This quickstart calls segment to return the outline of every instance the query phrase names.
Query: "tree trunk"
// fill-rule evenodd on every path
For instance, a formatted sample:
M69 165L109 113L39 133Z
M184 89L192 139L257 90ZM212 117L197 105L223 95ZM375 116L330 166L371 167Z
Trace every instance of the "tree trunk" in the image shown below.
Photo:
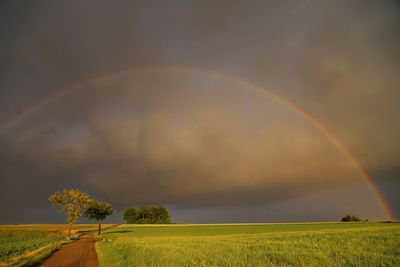
M99 223L98 229L98 233L100 236L101 230L101 223Z
M71 235L72 223L69 223L67 235L67 238L71 238Z

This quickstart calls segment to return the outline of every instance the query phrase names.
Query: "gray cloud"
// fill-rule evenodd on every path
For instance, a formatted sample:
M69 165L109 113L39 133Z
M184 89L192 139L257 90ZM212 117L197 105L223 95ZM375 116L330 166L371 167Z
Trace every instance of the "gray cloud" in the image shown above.
M65 97L56 100L27 117L19 126L7 133L9 149L13 154L14 159L25 163L39 173L41 177L28 169L21 174L27 178L43 182L59 180L61 185L72 184L86 188L121 208L132 203L163 203L178 207L208 207L232 205L245 205L250 206L290 199L317 191L356 183L362 186L360 178L351 164L326 137L290 108L259 92L252 91L239 83L214 78L211 86L209 74L188 74L180 71L173 73L157 73L135 74L89 84ZM207 85L207 90L200 89Z
M87 77L133 67L176 65L210 69L242 77L272 89L295 102L333 131L375 178L392 203L399 202L393 190L385 190L386 186L398 189L399 144L399 79L396 71L399 67L399 6L397 2L306 2L290 1L268 2L262 1L212 2L119 2L64 2L40 1L24 4L2 2L0 10L1 23L0 30L0 123L3 123L25 107L71 83ZM317 207L327 205L335 215L354 210L373 218L384 218L377 206L366 212L364 205L374 199L352 166L322 134L289 109L236 83L201 74L177 73L162 74L148 73L120 76L86 85L81 89L40 108L0 137L0 165L1 203L9 203L4 221L29 220L33 214L18 214L14 211L23 207L28 200L30 209L39 210L48 205L46 198L52 191L66 187L79 187L116 204L120 209L130 204L159 203L169 204L184 221L182 210L195 207L214 214L217 209L228 210L230 206L245 206L247 210L240 219L254 219L254 207L285 207L285 201L298 201L297 208L304 204L303 199L321 192L309 219L328 216ZM275 214L279 220L302 220L294 205L286 212ZM334 189L343 194L342 200L334 200ZM361 200L354 200L355 193L361 196ZM48 220L55 216L48 212Z

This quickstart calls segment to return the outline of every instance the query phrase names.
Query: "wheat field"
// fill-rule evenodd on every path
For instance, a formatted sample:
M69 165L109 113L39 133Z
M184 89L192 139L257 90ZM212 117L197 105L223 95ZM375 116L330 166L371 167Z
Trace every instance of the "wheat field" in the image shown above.
M312 223L306 224L205 225L144 226L132 225L124 225L102 234L103 241L97 243L96 249L98 253L101 266L248 266L400 266L400 225L396 223Z

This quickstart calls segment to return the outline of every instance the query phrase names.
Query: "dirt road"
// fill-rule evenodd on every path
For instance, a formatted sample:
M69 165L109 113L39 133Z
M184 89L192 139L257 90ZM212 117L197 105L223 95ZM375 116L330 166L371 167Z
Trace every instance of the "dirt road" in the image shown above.
M65 245L58 251L56 252L41 265L39 266L44 267L95 267L99 266L98 262L98 258L95 249L95 244L99 239L93 237L93 232L82 235L79 240ZM119 226L121 224L113 224L115 225L109 225L102 230L105 231Z
M56 252L40 266L45 267L65 267L69 266L84 267L95 267L99 266L98 261L97 255L95 249L95 242L98 240L93 237L93 234L86 234L81 236L79 240L65 245L58 251Z

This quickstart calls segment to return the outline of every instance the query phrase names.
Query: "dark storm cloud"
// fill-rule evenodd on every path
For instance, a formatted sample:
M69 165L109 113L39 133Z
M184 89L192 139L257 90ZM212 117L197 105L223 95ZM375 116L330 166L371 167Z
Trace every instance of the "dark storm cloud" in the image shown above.
M75 185L110 201L120 209L131 203L144 204L164 203L175 207L256 206L291 199L328 188L360 184L360 178L351 165L324 136L292 110L257 92L252 92L240 84L215 78L211 86L209 74L187 74L180 72L159 74L151 73L119 77L90 84L41 108L5 135L9 157L21 164L14 176L22 176L30 189L48 184L50 188L71 185ZM15 166L7 164L3 169L14 171ZM200 90L207 84L207 90ZM247 109L251 102L251 110Z
M127 68L164 65L179 65L210 69L237 75L273 89L297 103L330 128L376 178L383 187L398 188L400 149L398 140L399 94L399 4L395 1L380 2L358 1L349 2L285 1L175 1L65 2L39 1L21 4L15 0L0 3L0 123L4 122L25 107L64 86L90 76ZM271 100L259 100L251 93L244 93L235 85L212 81L204 82L207 77L124 77L86 86L85 90L74 93L34 113L0 138L1 203L11 203L16 195L20 196L8 210L4 222L35 217L14 212L28 200L32 210L39 210L47 205L45 196L63 187L79 187L115 202L120 208L132 203L164 203L177 206L204 207L234 205L259 205L265 202L279 203L319 191L359 183L353 169L324 137L283 107L274 106ZM395 191L383 189L392 203L398 202ZM302 216L289 217L292 210L279 218L296 220ZM213 95L217 86L224 87L219 96ZM335 207L340 212L342 203L336 203ZM265 102L274 107L264 109ZM110 191L110 176L114 184ZM226 87L234 87L231 94Z

